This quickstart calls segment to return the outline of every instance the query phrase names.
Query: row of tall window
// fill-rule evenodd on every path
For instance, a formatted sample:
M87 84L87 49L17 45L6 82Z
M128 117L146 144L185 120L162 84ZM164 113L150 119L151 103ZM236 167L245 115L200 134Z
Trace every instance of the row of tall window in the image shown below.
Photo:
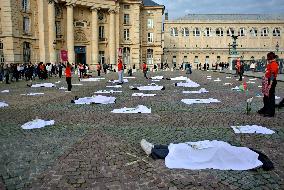
M180 32L182 36L189 36L192 31L193 36L201 36L203 32L203 36L208 36L206 37L213 36L215 32L216 36L233 36L231 35L246 36L249 34L249 35L254 37L261 36L266 37L264 36L269 36L270 32L271 32L269 28L267 27L263 28L259 31L257 28L253 28L249 30L245 28L241 28L238 30L233 29L235 28L230 28L226 30L224 30L221 28L217 28L217 29L213 31L210 27L204 28L206 29L202 31L201 29L196 27L191 31L190 30L189 28L185 27L186 28L182 28L182 30ZM272 29L272 36L276 37L280 37L281 36L281 32L280 28L276 28ZM179 35L179 32L177 27L174 27L170 29L170 35L175 37Z
M147 28L149 29L153 29L154 27L154 20L152 18L148 18L147 21ZM130 15L128 14L124 14L124 18L123 21L124 25L130 25Z

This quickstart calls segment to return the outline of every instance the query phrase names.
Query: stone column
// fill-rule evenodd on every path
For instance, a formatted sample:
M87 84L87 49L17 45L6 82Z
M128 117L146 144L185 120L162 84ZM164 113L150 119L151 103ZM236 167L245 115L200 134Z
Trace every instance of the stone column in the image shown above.
M73 14L73 10L74 4L68 4L67 7L67 43L68 59L69 63L75 63L75 59L74 44L74 30L73 19L74 21Z
M48 3L48 16L49 38L48 44L49 48L49 56L50 54L49 61L51 63L55 63L57 61L56 52L56 35L55 18L55 0L49 0Z
M45 41L44 24L44 15L43 8L44 10L43 6L44 8L43 2L44 4L43 0L38 0L38 22L39 38L39 55L40 53L39 61L41 62L45 62Z
M91 70L95 70L96 66L95 66L98 62L99 51L98 42L98 13L97 13L99 9L94 7L91 8L92 14L92 29L91 27L92 33L91 50Z
M110 16L109 29L109 52L110 64L115 65L116 63L116 59L115 61L116 55L116 42L115 37L116 39L115 28L115 10L111 9L109 11Z

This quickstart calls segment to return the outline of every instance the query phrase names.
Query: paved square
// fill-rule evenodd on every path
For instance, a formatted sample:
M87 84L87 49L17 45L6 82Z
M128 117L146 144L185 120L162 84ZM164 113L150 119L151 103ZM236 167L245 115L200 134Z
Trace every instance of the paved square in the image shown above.
M106 75L106 79L99 82L79 82L74 77L71 83L82 83L82 86L73 86L71 94L57 88L66 85L65 79L53 78L47 82L61 81L56 88L29 88L24 81L8 85L0 84L0 91L10 89L10 93L0 93L0 101L5 101L10 107L0 108L0 189L109 189L207 189L284 189L284 152L283 148L284 132L284 110L276 110L276 118L264 118L255 113L262 105L262 99L255 97L262 90L257 86L261 85L261 80L257 79L255 84L248 84L249 92L235 92L230 89L241 84L233 75L215 72L194 71L190 78L202 86L195 89L174 86L174 81L164 80L154 83L165 86L165 91L154 91L158 96L150 97L131 97L132 93L136 92L129 89L129 85L141 84L146 85L152 82L143 78L142 73L134 73L136 79L128 79L129 83L123 84L122 93L109 94L117 98L116 103L107 105L77 105L69 103L75 96L82 97L94 95L96 91L106 89L108 79L117 79L117 75L113 73ZM275 165L275 169L269 172L258 169L250 171L188 170L171 170L166 168L163 160L156 161L146 157L139 144L142 137L154 143L165 144L176 142L207 140L221 140L237 146L244 146L257 149L268 155ZM229 126L255 124L264 126L275 131L274 135L235 134ZM28 130L21 129L21 125L36 118L55 120L55 125L40 129ZM110 112L115 108L133 107L144 105L152 109L152 114L116 114ZM186 105L180 101L184 98L216 98L222 103ZM179 71L150 73L151 76L162 75L167 78L181 76L186 76L185 72ZM182 90L197 90L204 87L210 92L203 94L183 94ZM251 114L246 116L246 98L254 97ZM284 98L284 83L279 81L276 90L276 95ZM33 92L46 94L38 96L23 96L19 94ZM223 83L233 83L233 86L224 86ZM207 80L207 75L212 76L212 80ZM216 78L220 78L221 82L214 82ZM247 77L243 80L248 81Z

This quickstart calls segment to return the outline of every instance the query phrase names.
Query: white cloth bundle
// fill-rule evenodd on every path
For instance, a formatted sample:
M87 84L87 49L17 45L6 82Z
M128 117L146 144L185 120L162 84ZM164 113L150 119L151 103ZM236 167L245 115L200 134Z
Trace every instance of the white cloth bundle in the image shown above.
M105 86L108 88L122 88L122 86L120 85L117 85L113 86Z
M139 105L135 108L126 108L126 107L119 109L115 109L112 111L110 112L115 113L151 113L151 107L150 109L145 106L141 105Z
M231 77L226 77L227 79L231 79Z
M151 79L156 80L160 80L164 78L163 76L154 76L156 77L151 77Z
M195 91L183 91L183 93L188 94L197 94L210 92L208 91L204 88L199 89L201 90Z
M57 84L58 84L62 81L58 81L56 82L54 83Z
M149 97L156 96L156 94L151 94L137 93L133 93L132 96L134 97L138 97L136 96L141 97Z
M0 92L2 93L9 93L9 90L4 90L2 91Z
M63 90L67 90L67 88L65 87L61 87L58 89Z
M268 128L256 125L246 125L244 126L231 126L231 127L234 131L236 133L250 133L248 134L252 133L265 134L271 134L276 133L272 130L268 129Z
M111 104L115 103L116 98L114 97L108 97L99 95L97 96L89 97L79 98L78 100L74 100L74 103L77 104L81 105L82 104L86 104L88 105L93 103L98 104Z
M119 80L110 80L107 82L115 84L113 83L119 83ZM125 83L128 83L128 79L123 79L124 84Z
M184 103L189 105L194 104L199 104L203 103L201 104L208 103L219 103L220 101L216 99L210 98L208 99L182 99L181 101Z
M48 88L56 86L52 83L42 83L40 84L35 84L30 87L33 87L35 88L40 87L47 87Z
M26 94L20 94L22 95L31 96L44 95L44 93L30 93Z
M241 91L239 87L237 86L233 88L231 88L231 90L240 91Z
M4 102L0 102L0 107L9 107L7 106L9 105Z
M129 85L130 89L135 89L138 90L136 89L143 91L157 91L165 89L164 88L164 86L153 85L149 85L147 86L143 86L137 87L135 88L134 86L130 86Z
M47 121L39 119L35 119L35 120L28 122L21 126L22 129L29 129L42 128L49 125L54 125L55 121L53 120Z
M197 87L201 86L197 83L189 79L184 82L182 82L176 83L176 86L183 87Z
M106 78L82 78L84 79L80 79L80 81L85 82L94 82L103 80Z
M213 80L216 82L220 82L221 81L220 78L215 79L217 80Z
M258 160L258 154L246 147L239 147L233 146L228 143L221 141L213 140L215 141L210 141L206 140L206 141L191 142L175 144L170 144L168 148L169 148L169 152L165 159L165 163L166 167L173 169L173 168L188 169L194 170L205 169L233 170L247 170L255 168L263 165L261 161Z
M123 91L117 91L111 90L107 91L109 90L100 90L94 93L99 94L109 94L116 93L120 93Z
M179 77L171 78L171 80L177 81L181 81L188 80L188 78L186 77L181 76Z

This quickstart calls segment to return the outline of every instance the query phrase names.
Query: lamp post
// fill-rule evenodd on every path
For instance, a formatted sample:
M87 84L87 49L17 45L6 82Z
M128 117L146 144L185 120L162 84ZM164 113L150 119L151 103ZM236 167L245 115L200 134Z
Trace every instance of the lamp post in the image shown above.
M279 50L279 44L277 40L277 43L275 47L277 54Z

